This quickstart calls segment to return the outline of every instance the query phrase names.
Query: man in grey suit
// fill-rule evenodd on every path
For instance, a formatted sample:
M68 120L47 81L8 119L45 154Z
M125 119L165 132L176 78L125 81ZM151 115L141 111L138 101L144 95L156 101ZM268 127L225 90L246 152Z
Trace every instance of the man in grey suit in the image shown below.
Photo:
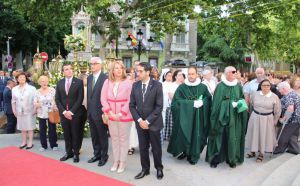
M87 81L87 113L89 122L93 148L94 152L94 156L88 160L88 163L92 163L99 160L98 166L102 166L105 165L108 159L108 126L103 123L102 116L103 112L102 111L102 106L100 102L101 92L102 87L104 82L108 77L101 71L102 65L102 60L98 57L91 57L90 63L92 74L88 76Z
M150 76L151 67L149 63L142 62L137 67L137 74L139 81L135 82L132 88L130 102L130 110L136 124L138 135L139 143L140 155L142 170L139 174L135 176L135 179L140 179L149 174L150 168L149 147L151 143L154 160L154 164L157 171L157 179L163 179L163 167L161 158L162 154L161 144L160 137L160 131L163 127L162 111L163 107L163 98L162 85L160 82L153 80Z

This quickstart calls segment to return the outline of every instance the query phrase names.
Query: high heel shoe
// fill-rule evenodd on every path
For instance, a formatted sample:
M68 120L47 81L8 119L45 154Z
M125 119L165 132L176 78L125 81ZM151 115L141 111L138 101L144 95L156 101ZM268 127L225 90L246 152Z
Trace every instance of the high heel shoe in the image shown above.
M23 148L27 147L27 144L26 144L22 146L19 146L19 149L23 149Z
M117 172L118 173L123 173L125 170L125 163L123 162L122 161L119 165Z
M34 147L33 143L31 147L28 147L27 145L26 149L29 150L27 149L32 149Z
M110 171L113 172L117 171L118 167L119 162L118 164L118 162L114 162L113 166L111 167Z

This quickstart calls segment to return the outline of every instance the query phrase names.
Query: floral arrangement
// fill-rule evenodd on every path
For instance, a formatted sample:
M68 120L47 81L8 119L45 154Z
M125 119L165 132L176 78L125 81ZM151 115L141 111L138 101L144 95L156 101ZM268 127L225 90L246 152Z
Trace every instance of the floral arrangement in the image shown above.
M69 51L73 51L77 52L80 51L84 51L86 47L86 40L84 38L82 33L75 35L65 35L64 43L65 49Z

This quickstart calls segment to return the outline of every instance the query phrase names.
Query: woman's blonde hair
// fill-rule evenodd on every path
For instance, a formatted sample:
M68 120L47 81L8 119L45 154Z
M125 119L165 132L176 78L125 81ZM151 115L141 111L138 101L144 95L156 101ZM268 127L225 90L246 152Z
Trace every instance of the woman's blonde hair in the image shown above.
M49 80L48 76L43 75L39 77L38 81L39 85L42 79L47 79L48 83L49 81Z
M124 80L126 79L126 69L122 61L123 60L116 60L111 63L109 73L109 77L108 77L110 81L115 81L115 78L113 73L114 69L117 64L121 66L122 70L122 75L121 79Z

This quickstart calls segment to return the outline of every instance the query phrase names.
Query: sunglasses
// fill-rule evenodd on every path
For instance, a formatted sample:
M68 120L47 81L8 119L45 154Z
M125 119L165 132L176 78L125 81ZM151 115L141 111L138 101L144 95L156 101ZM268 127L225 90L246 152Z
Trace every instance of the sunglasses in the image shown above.
M232 74L236 74L238 72L236 71L231 71Z

